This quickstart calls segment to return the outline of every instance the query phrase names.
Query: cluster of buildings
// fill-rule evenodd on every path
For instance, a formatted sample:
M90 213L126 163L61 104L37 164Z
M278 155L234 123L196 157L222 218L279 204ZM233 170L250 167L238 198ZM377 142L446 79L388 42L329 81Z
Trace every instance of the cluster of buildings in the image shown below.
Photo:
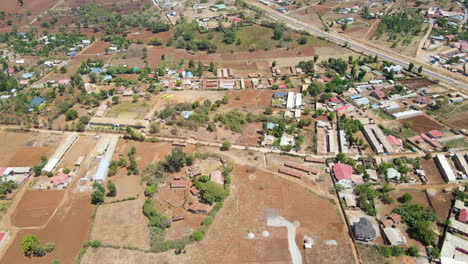
M468 209L463 201L456 199L455 201L449 217L450 221L443 242L441 250L441 257L440 259L442 264L461 263L468 263Z
M8 181L12 181L18 184L20 184L26 181L32 174L32 168L30 167L1 167L0 170L0 180L3 182Z
M455 183L466 182L468 179L468 174L467 155L462 153L451 154L450 158L448 158L443 154L437 154L434 159L435 159L438 168L445 181L449 183Z

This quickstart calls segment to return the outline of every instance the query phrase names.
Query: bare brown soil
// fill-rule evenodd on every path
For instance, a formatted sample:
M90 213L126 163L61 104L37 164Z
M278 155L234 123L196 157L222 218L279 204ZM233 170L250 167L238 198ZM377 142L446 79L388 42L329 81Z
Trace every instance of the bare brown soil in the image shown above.
M64 203L58 212L53 216L45 227L40 229L22 229L17 233L9 247L0 261L1 263L10 264L24 263L25 264L49 264L53 260L58 260L62 263L73 263L82 245L87 238L91 225L91 218L94 206L91 205L89 193L77 193ZM37 258L31 258L25 257L21 247L21 239L27 234L32 234L36 235L42 244L49 242L56 244L54 250L50 253L43 257Z
M250 123L242 130L240 138L237 140L236 144L246 145L253 146L259 146L261 141L263 128L262 130L262 123L258 122L259 123Z
M426 87L430 86L434 84L435 83L430 80L425 78L421 79L403 80L399 81L406 87L412 90L417 90L417 89Z
M64 191L34 190L29 190L24 195L22 199L18 205L19 210L15 210L14 214L12 215L11 220L12 224L18 227L37 227L46 224L50 217L54 212L57 208L61 201L64 195Z
M446 127L444 126L433 119L425 115L421 115L413 117L398 120L398 121L403 124L407 122L412 122L413 124L412 129L418 133L424 133L428 132L432 130L438 130L443 129Z
M446 219L450 210L452 203L453 197L452 193L447 193L443 192L440 190L428 190L428 196L430 200L432 207L440 219Z
M465 111L454 116L449 119L445 120L446 125L447 124L451 127L459 129L467 129L468 127L468 116Z
M444 180L434 160L432 159L429 160L421 159L420 162L422 169L425 171L427 180L429 184L437 184L444 183Z

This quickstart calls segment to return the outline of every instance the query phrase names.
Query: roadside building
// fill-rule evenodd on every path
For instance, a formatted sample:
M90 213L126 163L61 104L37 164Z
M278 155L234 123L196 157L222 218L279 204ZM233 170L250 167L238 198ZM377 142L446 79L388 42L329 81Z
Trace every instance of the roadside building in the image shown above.
M283 173L296 178L301 179L305 177L306 175L303 173L296 170L291 169L286 167L281 167L277 170L281 173Z
M304 160L304 161L309 162L323 164L325 164L326 160L322 158L319 158L307 156Z
M442 264L454 264L468 263L468 241L461 237L452 234L447 232L440 252L441 256L440 260Z
M363 133L370 144L371 146L377 154L392 153L393 153L397 152L395 150L388 141L386 137L378 126L374 124L375 125L367 125L363 127Z
M466 159L466 154L458 153L456 153L454 158L454 162L456 166L464 175L468 175L468 167Z
M451 182L455 182L458 180L457 179L454 172L450 166L448 161L444 155L442 154L437 154L435 158L436 163L440 172L444 178L446 182L451 183Z
M124 127L141 128L145 128L148 126L149 122L148 120L130 119L120 118L98 117L92 117L89 122L90 127L95 126L105 126L120 127Z
M352 174L353 170L352 166L346 164L338 163L333 165L333 174L335 178L337 184L350 184L353 182L352 179Z

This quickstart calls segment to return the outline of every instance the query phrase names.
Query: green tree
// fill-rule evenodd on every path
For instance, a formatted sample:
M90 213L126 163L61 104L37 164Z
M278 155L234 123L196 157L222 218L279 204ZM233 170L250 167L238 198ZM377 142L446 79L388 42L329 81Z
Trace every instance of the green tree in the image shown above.
M65 113L65 117L67 121L70 121L76 119L78 117L78 113L77 111L73 109L70 109Z
M423 70L423 66L420 66L417 71L418 71L419 74L421 74Z
M414 257L418 257L419 255L419 251L418 247L414 246L410 246L412 247L409 247L406 253L408 255Z
M412 72L411 71L413 70L414 66L415 65L411 62L410 64L409 62L408 71Z
M107 185L108 193L107 191L107 196L111 197L115 197L117 192L116 187L114 183L110 181L108 181Z
M413 198L411 194L407 193L404 193L402 197L400 198L403 203L407 203L412 201Z
M264 112L265 115L271 115L273 113L273 109L271 107L267 107Z
M31 234L26 234L28 235L24 236L21 243L24 254L28 257L38 256L42 256L46 253L45 252L36 236Z

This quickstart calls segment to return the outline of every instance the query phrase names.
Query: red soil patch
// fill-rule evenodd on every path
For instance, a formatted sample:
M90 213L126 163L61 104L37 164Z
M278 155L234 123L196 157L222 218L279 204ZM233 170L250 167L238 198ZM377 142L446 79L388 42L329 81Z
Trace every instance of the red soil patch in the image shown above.
M258 146L260 145L262 128L262 123L258 122L259 123L250 123L242 130L240 138L237 140L236 144L247 145L254 146Z
M251 111L258 110L264 111L265 108L271 105L272 96L275 91L271 90L245 89L247 90L231 91L228 94L230 99L227 105L221 108L226 108L231 110L233 108L240 108ZM286 92L290 90L281 90Z
M74 263L75 258L87 237L92 223L91 218L94 207L90 202L90 193L77 193L65 203L44 228L38 229L23 229L17 233L9 247L0 261L1 263L12 264L20 263L25 264L40 264L38 263L50 264L52 260L57 260L61 263ZM25 257L21 245L21 239L28 234L32 234L36 235L42 244L49 242L55 243L54 251L43 257L37 258L31 258Z
M51 154L52 146L47 146L49 147L24 147L17 151L13 157L9 160L8 165L8 166L25 167L31 167L37 165L40 161L41 156L46 155L44 156L49 156L46 154Z
M22 199L18 205L19 210L15 210L11 220L12 224L18 227L34 227L41 226L47 223L47 222L61 201L64 195L64 191L56 191L34 190L30 190L25 193Z

